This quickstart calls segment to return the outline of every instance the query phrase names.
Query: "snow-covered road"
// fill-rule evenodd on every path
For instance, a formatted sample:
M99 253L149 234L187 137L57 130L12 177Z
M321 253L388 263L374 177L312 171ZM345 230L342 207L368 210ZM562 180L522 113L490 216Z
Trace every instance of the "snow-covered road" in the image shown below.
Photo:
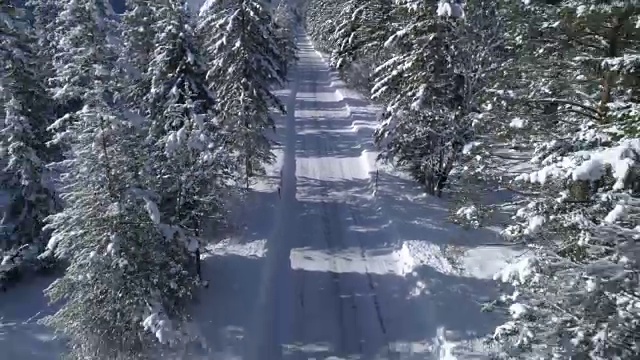
M511 249L496 244L495 233L488 230L465 231L448 222L447 202L422 195L419 186L389 168L381 167L377 177L372 140L376 108L345 88L304 34L299 36L300 59L288 88L278 92L289 112L278 119L277 137L282 146L276 149L277 161L267 168L267 177L256 185L240 206L237 223L241 229L229 238L209 247L201 267L211 286L202 290L194 309L194 319L205 346L194 346L176 360L272 360L485 359L486 352L479 339L494 329L496 318L480 312L480 302L494 296L496 284L491 278L514 254ZM42 290L52 279L43 279L31 285L17 288L0 298L0 359L56 359L62 346L49 331L34 321L53 310L45 305Z
M280 119L278 135L283 147L277 151L278 161L268 170L271 180L261 184L248 198L244 218L246 228L243 234L214 248L213 255L205 263L213 284L202 297L209 300L198 311L198 320L216 359L279 360L288 359L454 359L446 337L454 337L460 350L468 355L456 358L482 359L476 350L479 337L491 329L491 322L480 310L479 301L492 293L492 280L482 276L460 276L445 253L445 247L473 239L480 245L478 234L471 235L446 222L446 207L434 199L410 196L416 193L414 183L380 172L378 195L373 196L375 172L370 132L375 122L375 109L360 98L346 98L346 91L305 35L299 35L300 59L288 90L280 93L289 113ZM470 259L471 266L483 266ZM281 196L276 195L281 184Z
M385 222L377 213L373 200L366 195L370 190L370 176L366 161L362 156L364 145L361 138L351 130L352 121L331 83L329 70L325 62L313 49L305 37L300 43L300 61L287 105L284 155L282 165L282 197L273 235L269 238L267 262L267 288L264 302L258 305L258 329L254 333L247 359L276 359L307 359L311 357L325 358L330 355L345 358L352 356L393 358L390 348L389 323L382 313L380 296L390 295L389 286L401 287L404 280L399 259L394 259L393 236L385 230Z

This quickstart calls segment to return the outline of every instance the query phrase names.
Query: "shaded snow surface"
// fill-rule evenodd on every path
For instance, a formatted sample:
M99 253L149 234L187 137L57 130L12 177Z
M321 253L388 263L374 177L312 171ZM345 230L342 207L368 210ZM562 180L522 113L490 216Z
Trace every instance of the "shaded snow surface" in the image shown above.
M36 322L41 318L54 312L54 309L47 305L47 300L42 291L55 279L49 278L40 278L10 289L5 293L0 292L0 360L12 360L16 359L27 360L49 360L58 359L62 348L61 344L50 330Z
M300 60L288 89L278 92L288 109L288 115L279 117L277 161L267 168L267 177L253 188L237 217L239 229L234 236L208 248L202 266L209 287L203 290L194 310L194 317L205 344L181 359L253 360L338 359L484 359L487 352L480 339L496 326L494 315L480 313L481 302L495 295L496 283L492 278L516 252L496 244L496 233L486 230L466 231L447 222L447 203L424 195L413 182L389 168L377 165L371 139L377 109L346 88L304 35L299 35ZM46 329L34 324L32 317L49 310L40 292L51 280L11 289L11 295L0 294L0 359L56 359L59 346ZM281 196L276 190L281 183Z

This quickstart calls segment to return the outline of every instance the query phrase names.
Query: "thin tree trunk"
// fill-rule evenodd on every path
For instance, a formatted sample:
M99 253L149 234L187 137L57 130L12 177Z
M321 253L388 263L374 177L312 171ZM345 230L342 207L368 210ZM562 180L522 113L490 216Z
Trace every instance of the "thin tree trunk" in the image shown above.
M619 56L620 37L623 36L624 26L628 20L631 13L628 11L618 17L616 17L611 27L606 39L607 45L606 56L610 58L614 58ZM601 100L599 106L601 121L606 121L608 113L608 104L612 101L611 96L616 80L617 74L612 71L605 71L602 81Z
M461 148L461 146L454 144L452 147L450 155L440 173L438 177L438 182L436 185L436 194L439 198L442 194L442 191L447 184L449 174L450 174L454 166Z
M195 253L196 269L196 273L199 281L202 281L201 264L200 251L200 247L198 246Z

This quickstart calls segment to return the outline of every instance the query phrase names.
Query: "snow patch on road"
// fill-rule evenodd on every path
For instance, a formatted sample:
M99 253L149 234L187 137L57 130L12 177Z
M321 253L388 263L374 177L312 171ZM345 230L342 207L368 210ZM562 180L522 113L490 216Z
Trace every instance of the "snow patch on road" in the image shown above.
M219 256L234 255L251 258L260 258L265 257L267 252L266 245L266 239L256 240L246 243L234 243L234 240L230 239L225 239L215 244L213 244L206 247L204 258L211 256Z
M408 247L404 245L399 248L384 248L370 249L366 250L362 254L362 248L358 247L347 248L339 251L332 251L304 248L298 248L292 249L290 256L291 268L295 270L300 270L320 272L374 274L382 275L391 274L403 277L412 273L416 263Z
M440 247L436 244L419 240L411 240L403 242L403 247L407 249L406 253L412 257L414 264L422 266L429 266L443 274L454 274L456 271L455 267L445 258Z

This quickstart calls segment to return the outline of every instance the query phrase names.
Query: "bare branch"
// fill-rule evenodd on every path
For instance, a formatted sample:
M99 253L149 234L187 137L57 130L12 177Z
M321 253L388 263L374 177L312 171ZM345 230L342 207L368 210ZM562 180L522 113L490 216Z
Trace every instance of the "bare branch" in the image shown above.
M544 98L540 99L532 99L528 100L531 102L538 103L555 103L568 105L575 106L587 111L594 112L592 113L597 114L601 113L597 110L597 108L584 104L579 103L574 101L564 99L552 98Z

